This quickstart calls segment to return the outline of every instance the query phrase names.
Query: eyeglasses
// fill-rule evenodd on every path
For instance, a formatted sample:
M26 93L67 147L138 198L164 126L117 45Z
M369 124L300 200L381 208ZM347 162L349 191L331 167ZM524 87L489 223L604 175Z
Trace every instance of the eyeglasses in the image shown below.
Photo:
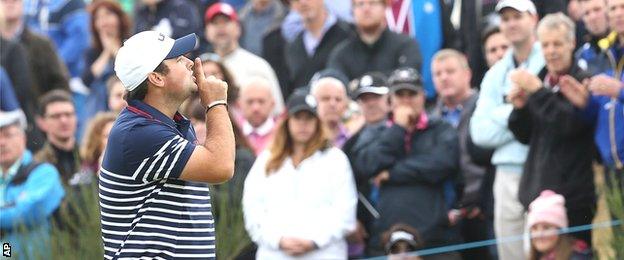
M379 6L383 4L383 1L378 0L376 1L358 1L353 3L353 8L362 8L366 6Z
M46 117L54 120L58 120L63 117L65 117L72 118L76 116L75 112L62 112L58 113L50 114L46 115Z

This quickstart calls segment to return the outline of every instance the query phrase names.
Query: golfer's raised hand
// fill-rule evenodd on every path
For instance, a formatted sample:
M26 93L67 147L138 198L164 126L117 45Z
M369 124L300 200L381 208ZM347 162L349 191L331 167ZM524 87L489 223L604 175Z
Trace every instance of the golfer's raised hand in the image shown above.
M202 67L201 61L198 57L194 61L193 71L193 75L198 88L198 92L200 97L201 104L205 107L213 102L221 100L227 101L227 92L228 86L226 82L220 80L213 76L205 77Z

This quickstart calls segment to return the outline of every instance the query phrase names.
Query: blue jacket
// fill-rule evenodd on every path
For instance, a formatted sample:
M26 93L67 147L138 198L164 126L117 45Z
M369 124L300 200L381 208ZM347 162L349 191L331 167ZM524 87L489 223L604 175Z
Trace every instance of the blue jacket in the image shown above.
M574 57L576 62L579 67L585 70L590 73L591 76L596 75L608 70L611 67L607 56L602 55L600 47L598 45L598 39L592 39L591 41L587 42L576 51Z
M5 111L12 111L21 108L18 100L14 92L12 83L6 72L2 66L0 66L0 110Z
M586 119L595 124L595 132L594 139L596 143L604 165L610 168L624 169L624 88L622 88L618 98L614 98L603 96L591 95L588 105L583 112ZM601 54L603 63L599 65L606 68L602 73L618 79L624 83L624 75L622 66L617 70L617 64L624 64L624 48L618 46L616 34L612 33L604 39L598 42L602 50Z
M9 242L15 251L19 252L23 250L28 250L32 252L34 250L40 251L38 242L45 242L49 237L49 224L48 219L59 206L65 194L58 171L51 164L43 163L38 165L29 172L20 171L10 180L8 185L0 191L4 193L4 199L0 213L0 227L3 233L3 242ZM31 151L26 150L22 156L20 168L28 165L34 160ZM13 232L15 228L21 225L25 225L29 230L25 233L20 230ZM21 248L22 244L29 248ZM37 237L37 241L33 240Z
M512 104L505 102L506 94L511 90L511 82L507 74L516 68L513 56L513 49L507 51L503 58L499 61L486 73L482 83L477 106L470 122L470 133L474 143L475 144L484 148L491 148L495 149L492 159L492 164L496 165L497 169L507 172L522 173L523 167L528 151L528 147L518 142L508 128L508 119L513 109ZM527 60L518 66L526 69L535 75L539 73L545 65L540 44L535 42L532 50Z
M48 36L55 44L60 57L62 58L70 72L71 77L79 77L85 67L83 57L85 50L89 47L90 41L89 16L85 9L85 4L83 0L24 0L24 13L28 26L38 32Z

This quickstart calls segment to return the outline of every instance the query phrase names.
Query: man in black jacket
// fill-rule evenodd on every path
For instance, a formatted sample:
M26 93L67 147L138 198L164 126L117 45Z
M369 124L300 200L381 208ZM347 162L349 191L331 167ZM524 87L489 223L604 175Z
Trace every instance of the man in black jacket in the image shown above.
M380 189L377 201L380 217L374 224L369 244L369 253L375 255L380 253L380 234L395 224L404 223L416 228L422 235L426 248L447 245L460 242L458 234L449 228L443 188L445 181L454 177L458 170L459 153L457 133L452 126L442 121L428 117L424 109L425 98L420 77L411 70L404 70L390 78L392 115L388 124L372 143L362 150L355 160L356 165L362 165L359 178L372 179L373 184ZM449 254L447 259L459 258L458 253L454 252Z
M339 19L333 14L325 8L323 0L310 0L308 1L301 1L295 6L296 10L301 16L303 21L304 29L296 38L293 42L287 45L286 54L286 59L291 79L287 93L282 93L284 97L288 97L294 88L305 86L316 72L325 69L330 53L335 48L337 44L346 39L351 30L346 22Z
M368 177L361 173L365 171L362 165L356 163L356 159L362 152L367 147L386 129L386 119L389 111L388 96L389 89L388 89L385 76L381 73L377 72L371 72L363 75L357 82L357 88L353 96L357 102L361 110L365 122L361 129L346 141L342 148L350 161L356 183L359 196L357 211L357 218L358 222L357 229L351 237L350 242L354 244L364 245L367 240L365 234L370 233L374 220L379 217L377 211L374 207L375 201L371 200L372 188ZM361 251L352 256L361 256Z
M566 201L567 216L571 227L580 225L591 224L594 215L596 201L592 167L593 134L591 126L582 120L572 104L559 92L559 82L573 78L581 82L590 75L578 67L573 61L575 27L573 22L563 14L553 14L545 16L538 26L537 33L547 65L536 77L523 70L512 71L510 78L514 85L507 98L515 106L509 118L509 127L518 141L530 146L519 188L518 198L525 208L544 190L549 189L563 195ZM571 234L591 245L591 231Z
M417 42L413 39L405 35L398 34L389 30L386 24L385 12L387 5L386 1L382 0L352 0L352 7L356 28L356 34L352 35L336 47L330 55L328 67L341 71L344 74L351 80L357 78L370 71L379 71L383 73L388 74L394 70L403 67L409 67L414 68L420 71L422 62L421 56Z

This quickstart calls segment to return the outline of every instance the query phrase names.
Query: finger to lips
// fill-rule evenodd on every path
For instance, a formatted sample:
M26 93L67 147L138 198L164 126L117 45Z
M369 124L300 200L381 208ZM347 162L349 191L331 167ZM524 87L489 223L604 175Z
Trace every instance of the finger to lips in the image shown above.
M193 73L194 77L195 75L196 80L201 80L205 79L205 77L203 73L203 69L202 66L201 61L199 58L195 58L194 60Z

